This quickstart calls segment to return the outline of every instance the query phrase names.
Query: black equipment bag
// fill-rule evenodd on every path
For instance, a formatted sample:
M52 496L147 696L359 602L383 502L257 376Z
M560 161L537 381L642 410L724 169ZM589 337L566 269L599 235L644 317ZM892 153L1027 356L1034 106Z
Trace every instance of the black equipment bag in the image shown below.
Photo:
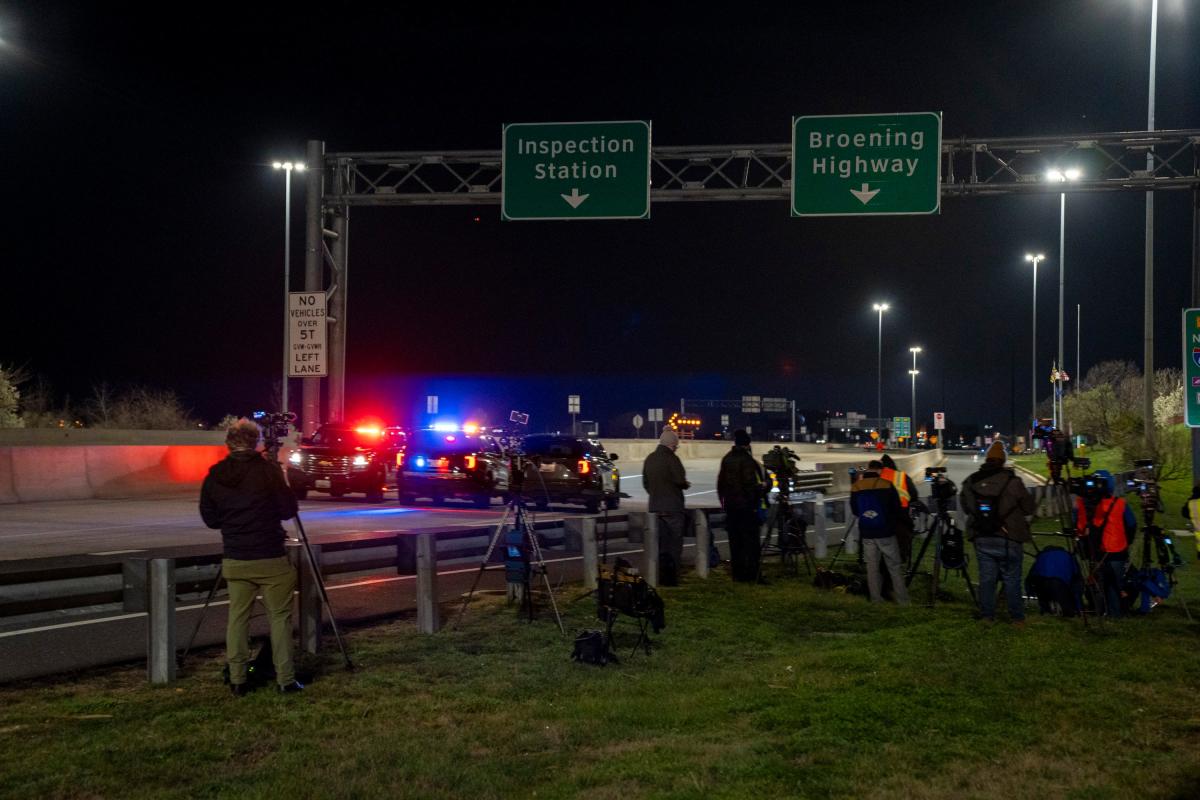
M610 643L606 640L603 632L598 630L585 630L576 635L572 659L579 662L603 666L609 663L619 663L618 657L610 650Z
M944 569L953 570L964 568L966 562L963 535L962 531L953 526L948 526L941 535L940 560Z
M846 586L849 580L844 573L833 571L828 568L817 566L813 582L814 587L822 589L831 590L835 587L840 586Z

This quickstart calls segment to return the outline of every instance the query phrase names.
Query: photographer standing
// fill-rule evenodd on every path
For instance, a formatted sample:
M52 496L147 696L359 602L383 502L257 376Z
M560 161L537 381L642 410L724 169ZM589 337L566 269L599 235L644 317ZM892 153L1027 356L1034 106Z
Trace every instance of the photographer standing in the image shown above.
M674 429L668 427L663 431L656 449L644 461L642 479L644 487L648 494L648 511L657 515L658 528L660 568L659 583L664 586L677 586L682 564L682 556L685 519L685 512L683 491L691 486L681 461L675 453L679 442L678 436Z
M979 574L979 602L982 619L994 622L996 601L996 584L998 579L1003 581L1011 623L1023 628L1025 617L1022 593L1023 565L1023 544L1032 538L1025 516L1034 514L1036 507L1033 497L1012 469L1005 468L1006 454L1001 442L994 442L986 452L985 466L964 480L961 496L963 510L971 516L968 528L969 538L975 545Z
M199 502L201 516L208 527L221 529L224 555L221 569L228 586L230 601L226 641L231 689L237 697L246 694L249 620L255 595L260 591L269 616L272 653L279 690L286 693L304 689L295 679L291 618L292 596L298 578L284 551L285 533L279 522L294 517L298 510L297 500L285 482L279 465L268 461L256 448L259 437L258 425L242 417L228 429L226 439L229 455L211 468L203 483Z
M894 596L899 605L908 605L909 601L896 534L898 522L903 512L897 490L892 483L880 477L881 461L870 461L868 468L851 487L850 503L852 511L856 515L863 555L867 568L868 587L871 603L882 602L882 580L880 572L880 558L884 561L891 577Z
M751 453L751 439L744 429L734 431L734 445L722 459L717 480L717 493L726 515L726 526L729 537L732 580L739 582L752 582L758 579L761 548L759 512L765 491L763 470Z
M1109 471L1098 470L1091 476L1096 488L1093 494L1076 498L1074 512L1077 534L1083 541L1089 562L1094 563L1093 576L1099 576L1104 589L1105 599L1105 613L1111 618L1119 618L1122 613L1120 598L1129 556L1129 547L1137 531L1136 515L1123 498L1113 498L1115 482Z

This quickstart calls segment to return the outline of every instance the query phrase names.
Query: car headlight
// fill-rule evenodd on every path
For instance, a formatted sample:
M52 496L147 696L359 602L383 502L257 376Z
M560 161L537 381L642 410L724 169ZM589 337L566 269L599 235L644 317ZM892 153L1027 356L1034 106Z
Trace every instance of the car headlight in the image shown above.
M289 459L290 463L298 465L302 464L302 454L297 451L290 454Z
M364 467L368 465L368 461L366 457L362 455L357 455L352 462L355 467Z

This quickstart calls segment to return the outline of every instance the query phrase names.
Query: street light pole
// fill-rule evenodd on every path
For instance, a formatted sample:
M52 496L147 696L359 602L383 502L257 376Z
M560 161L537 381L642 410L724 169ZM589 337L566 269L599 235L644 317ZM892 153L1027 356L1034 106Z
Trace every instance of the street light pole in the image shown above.
M1037 415L1037 402L1036 398L1037 370L1036 366L1037 352L1036 322L1037 318L1037 268L1039 263L1045 259L1044 254L1026 254L1025 260L1033 263L1033 284L1032 317L1032 350L1031 373L1031 428L1036 425Z
M1056 370L1061 372L1064 367L1064 312L1065 290L1065 216L1066 192L1060 192L1060 238L1058 327L1058 344ZM1047 180L1059 182L1078 181L1083 173L1075 167L1064 170L1052 169L1046 173ZM1059 427L1063 424L1061 398L1062 383L1060 378L1054 381L1054 426Z
M288 319L290 296L290 253L291 249L290 220L291 175L293 171L303 171L306 166L302 163L296 163L290 162L275 162L271 165L277 170L283 170L285 174L285 237L283 275L284 294L283 298L284 320L283 343L283 365L281 389L281 411L286 413L288 409L289 353L288 347L289 327Z
M909 373L911 377L912 385L910 429L910 447L912 440L915 436L917 426L916 421L915 385L916 377L919 373L917 369L917 354L923 351L920 346L909 347L913 360L913 366Z
M1146 202L1144 302L1144 393L1143 404L1145 445L1150 456L1155 443L1155 431L1153 411L1154 389L1154 333L1153 329L1154 243L1154 191L1146 191ZM1148 114L1147 131L1155 130L1155 85L1158 0L1152 0L1148 101ZM1148 148L1146 156L1146 169L1151 176L1154 170L1154 152Z
M890 306L886 303L875 303L872 308L878 312L878 370L877 393L877 424L882 428L882 404L881 400L882 394L882 322L883 314Z

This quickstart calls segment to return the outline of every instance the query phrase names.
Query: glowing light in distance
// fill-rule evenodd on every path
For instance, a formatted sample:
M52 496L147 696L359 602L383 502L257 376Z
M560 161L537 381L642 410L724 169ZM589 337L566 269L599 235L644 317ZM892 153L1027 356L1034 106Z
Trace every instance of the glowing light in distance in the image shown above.
M426 464L426 458L419 456L414 459L414 464L419 468L423 468Z
M289 457L289 461L294 464L300 464L302 460L301 452L292 452Z
M478 424L471 422L467 422L462 427L462 432L466 434L471 435L478 433L479 428Z
M453 422L435 422L432 429L437 432L453 432L459 430L459 428L457 424Z
M353 463L354 466L367 466L368 462L367 458L363 455L359 455L354 458Z

